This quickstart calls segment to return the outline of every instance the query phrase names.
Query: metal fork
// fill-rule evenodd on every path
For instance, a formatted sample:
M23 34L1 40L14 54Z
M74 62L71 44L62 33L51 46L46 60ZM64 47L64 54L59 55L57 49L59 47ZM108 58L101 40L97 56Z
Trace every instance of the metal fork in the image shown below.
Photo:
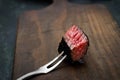
M44 73L47 73L51 71L57 67L66 57L67 55L62 56L64 52L61 52L60 54L51 61L43 66L32 72L26 74L17 79L18 80L23 80L31 76ZM63 57L57 62L56 61L61 57ZM55 64L52 63L56 62ZM53 64L53 65L52 66L52 64Z

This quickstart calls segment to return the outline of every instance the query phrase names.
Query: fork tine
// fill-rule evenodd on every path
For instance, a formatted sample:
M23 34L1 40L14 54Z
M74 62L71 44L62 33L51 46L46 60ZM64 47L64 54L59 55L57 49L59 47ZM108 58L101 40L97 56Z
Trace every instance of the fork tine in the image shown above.
M51 64L57 60L64 52L63 50L60 54L51 61L45 65L43 66L47 66Z
M47 68L47 67L57 60L60 56L61 58L61 55L65 52L61 52L59 55L47 64L43 66L42 66L38 69L32 72L26 74L17 79L18 80L22 80L30 76L42 73L47 73L51 71L55 68L65 59L67 55L62 56L62 57L57 63L52 66L53 67Z
M51 71L55 68L65 59L67 55L64 55L56 64L49 68L47 68L48 72Z

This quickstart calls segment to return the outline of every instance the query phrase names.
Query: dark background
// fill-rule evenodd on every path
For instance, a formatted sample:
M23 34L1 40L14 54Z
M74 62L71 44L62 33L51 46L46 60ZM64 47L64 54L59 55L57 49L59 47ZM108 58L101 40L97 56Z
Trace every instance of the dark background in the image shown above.
M16 33L18 19L19 15L23 13L24 11L31 10L38 10L43 9L48 6L52 4L52 2L51 1L45 2L45 0L44 1L36 0L0 0L0 80L11 80L12 71L13 65L14 53L15 49ZM91 4L100 3L105 5L108 9L112 15L115 20L117 21L118 25L120 25L120 0L67 0L70 2L76 4Z

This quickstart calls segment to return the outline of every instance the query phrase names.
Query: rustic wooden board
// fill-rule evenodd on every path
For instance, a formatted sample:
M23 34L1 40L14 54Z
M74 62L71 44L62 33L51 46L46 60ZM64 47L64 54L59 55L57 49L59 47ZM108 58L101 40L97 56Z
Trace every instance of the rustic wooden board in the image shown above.
M90 46L87 54L84 59L85 63L83 64L76 64L72 65L68 64L64 61L57 69L45 75L39 75L30 79L31 80L120 80L120 29L119 29L117 24L110 14L106 7L100 4L84 5L69 3L67 1L61 0L56 0L52 5L42 10L36 10L28 11L22 14L20 17L18 24L18 31L16 45L16 49L14 63L13 80L23 75L36 69L45 64L51 60L58 55L57 48L62 36L68 28L74 24L79 25L84 31L88 36L90 41Z

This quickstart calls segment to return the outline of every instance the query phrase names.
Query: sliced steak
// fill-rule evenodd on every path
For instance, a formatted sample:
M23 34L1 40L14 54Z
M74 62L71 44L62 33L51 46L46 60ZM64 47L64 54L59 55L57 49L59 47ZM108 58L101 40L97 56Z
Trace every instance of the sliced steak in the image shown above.
M79 61L82 57L83 59L83 56L87 53L88 45L89 47L89 42L88 38L84 32L80 29L77 27L79 26L73 25L70 29L69 28L63 37L60 43L58 48L58 52L61 53L63 51L65 51L63 52L69 56L67 57L73 61Z

